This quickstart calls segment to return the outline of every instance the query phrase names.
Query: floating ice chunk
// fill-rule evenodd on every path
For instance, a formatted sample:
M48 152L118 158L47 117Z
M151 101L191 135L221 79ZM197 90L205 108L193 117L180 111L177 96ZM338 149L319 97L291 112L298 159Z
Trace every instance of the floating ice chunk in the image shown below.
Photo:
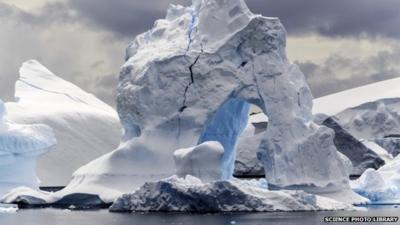
M369 169L363 173L361 177L356 180L351 182L351 187L358 193L371 200L372 203L385 204L400 204L400 157L396 157L394 161L384 166L377 170Z
M18 208L17 205L11 204L1 204L0 202L0 213L13 213L17 212Z
M7 112L2 101L0 99L0 183L0 197L9 190L18 186L28 186L36 189L40 183L36 175L36 161L39 156L49 151L49 148L56 144L56 140L53 131L50 127L41 124L27 125L16 124L10 121L7 116Z
M172 177L161 181L147 183L131 194L126 194L117 199L111 207L111 211L118 211L135 212L139 211L150 212L158 211L165 212L194 212L198 213L217 212L256 212L279 211L299 211L332 210L355 210L351 205L335 201L331 199L310 194L300 191L270 191L265 188L265 180L255 181L244 181L240 180L222 181L216 181L209 183L204 183L189 176L185 178Z

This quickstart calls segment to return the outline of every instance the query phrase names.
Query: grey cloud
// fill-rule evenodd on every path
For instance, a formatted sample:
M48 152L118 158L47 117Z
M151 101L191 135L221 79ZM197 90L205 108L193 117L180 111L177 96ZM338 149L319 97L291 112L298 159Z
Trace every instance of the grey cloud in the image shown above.
M397 28L400 23L400 1L396 0L336 0L332 1L310 0L247 0L249 6L255 12L270 16L279 17L282 21L291 35L302 35L310 33L316 33L330 37L361 37L366 36L372 38L381 37L400 38L400 30Z
M165 16L165 11L170 3L184 3L189 1L187 0L175 0L171 1L149 0L112 0L114 1L106 0L69 0L69 6L77 11L80 18L84 19L90 22L92 26L97 26L101 28L106 29L121 37L126 37L130 38L146 30L151 27L155 20Z
M296 62L306 76L315 98L354 87L400 76L400 67L398 62L400 61L400 47L395 47L390 51L382 51L373 56L364 59L358 58L351 58L335 54L326 59L322 64L318 65L313 62Z
M100 77L96 79L93 86L89 88L89 91L96 95L96 96L112 106L115 107L116 103L116 89L118 82L118 78L119 77L114 74L109 74L101 76Z
M13 20L15 22L20 25L22 24L26 25L41 26L48 26L57 23L70 23L77 22L77 17L68 5L62 2L49 2L47 3L35 13L25 11L11 5L4 3L0 2L0 19L4 21L6 20L9 21Z
M287 29L290 35L305 35L311 33L316 33L330 37L361 37L366 36L372 38L381 37L400 38L400 30L397 28L400 23L400 1L396 0L338 0L332 1L310 0L246 0L252 11L268 16L273 16L280 17ZM116 0L112 1L106 0L69 0L69 6L77 11L80 17L91 22L93 26L97 26L110 31L122 37L131 37L146 30L151 26L155 19L164 17L165 10L170 2L177 3L188 4L191 0L176 0L172 1L148 0Z
M0 97L8 99L12 96L14 83L17 76L18 68L23 61L32 58L37 59L60 76L95 94L108 103L113 104L114 100L118 69L122 62L124 48L133 36L150 28L156 19L164 17L166 9L170 1L156 0L68 0L63 3L49 2L40 9L34 12L27 12L0 2L0 23L3 27L0 31L0 59ZM247 0L251 9L256 12L271 16L279 16L287 28L290 35L307 35L312 32L331 37L359 37L365 35L369 37L400 37L398 28L399 20L400 0L338 0L332 1L310 0ZM376 55L366 59L350 58L339 55L333 55L322 64L318 65L314 62L299 62L301 68L307 76L315 97L360 85L400 75L396 60L400 60L400 50L394 46L393 51L383 51ZM96 48L93 53L92 48L83 49L85 42L96 42ZM75 32L63 31L70 24L78 25L79 29ZM88 32L96 33L97 37L82 37ZM189 0L177 0L173 3L183 3L188 4ZM4 23L8 21L22 26ZM105 33L113 35L111 40ZM61 27L53 32L53 27Z
M18 70L22 63L29 59L36 59L56 74L64 79L72 82L86 90L100 95L103 100L111 104L115 101L111 95L115 82L111 82L108 86L99 81L105 76L111 76L117 78L118 69L123 61L123 49L128 44L120 40L111 40L108 33L103 31L89 28L81 22L74 11L67 4L60 2L49 2L39 9L28 12L0 1L0 68L0 98L6 101L13 101L14 85L18 77Z

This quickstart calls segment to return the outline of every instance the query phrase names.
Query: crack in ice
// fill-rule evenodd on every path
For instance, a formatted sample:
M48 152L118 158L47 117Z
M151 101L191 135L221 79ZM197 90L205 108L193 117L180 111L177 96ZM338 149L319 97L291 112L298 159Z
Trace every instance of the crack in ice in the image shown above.
M201 55L200 53L196 58L194 62L189 66L190 76L190 80L189 84L185 87L185 89L183 97L184 97L183 101L182 106L179 111L180 112L182 113L187 107L186 105L187 97L187 93L190 87L191 86L193 85L195 81L194 78L193 68L198 61Z

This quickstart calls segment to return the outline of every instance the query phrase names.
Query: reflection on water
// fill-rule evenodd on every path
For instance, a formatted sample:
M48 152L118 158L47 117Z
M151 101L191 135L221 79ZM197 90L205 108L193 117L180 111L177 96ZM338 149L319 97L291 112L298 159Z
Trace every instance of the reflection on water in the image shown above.
M324 216L400 216L400 208L393 206L378 206L363 211L351 212L303 212L287 213L283 212L277 213L251 213L229 214L216 214L194 215L173 213L175 214L153 213L143 214L139 213L125 214L110 213L106 210L94 211L76 211L49 209L25 210L21 210L17 213L5 214L0 214L0 225L72 225L76 224L83 225L174 225L239 225L259 225L263 224L268 225L283 225L292 224L301 225L324 224L337 224L335 223L324 223ZM358 225L363 224L380 224L378 223L353 223ZM400 224L399 222L396 223L381 223L384 224Z

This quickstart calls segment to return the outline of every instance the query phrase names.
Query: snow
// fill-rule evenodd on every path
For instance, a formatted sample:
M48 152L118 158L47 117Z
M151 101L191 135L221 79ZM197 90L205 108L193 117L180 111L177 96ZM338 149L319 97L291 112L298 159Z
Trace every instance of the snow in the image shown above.
M81 166L102 155L114 149L118 144L121 132L118 116L115 110L95 97L95 96L84 91L73 84L58 77L38 62L34 60L30 60L22 64L19 80L16 82L15 93L15 102L6 103L6 107L9 112L9 118L18 123L30 124L43 123L53 128L58 144L52 148L50 152L39 159L37 165L38 175L42 181L42 185L47 186L65 186L69 181L73 172ZM53 173L56 169L57 173Z
M25 125L12 122L9 118L4 104L0 99L0 181L0 197L13 188L24 185L34 188L37 188L40 182L36 175L36 162L38 157L49 151L49 148L57 143L52 129L45 125L41 124Z
M386 136L390 136L400 134L400 97L395 99L381 99L377 101L373 102L367 102L358 106L346 110L336 115L345 128L355 135L357 138L361 139L372 140L378 138L385 138Z
M220 212L259 212L282 211L305 211L328 210L355 210L352 206L348 204L338 202L327 198L305 193L302 191L270 191L266 188L266 184L265 180L241 181L242 180L220 181L205 183L194 177L179 178L175 176L161 181L148 183L144 184L141 188L130 194L126 194L116 200L114 204L110 207L110 211L147 212L153 211L170 212L193 212L197 213Z
M390 154L389 154L387 150L383 148L374 142L372 141L365 141L365 139L362 143L367 147L376 153L381 158L386 162L384 163L391 163L393 161L394 157Z
M400 97L400 92L398 88L400 84L400 78L391 79L379 82L344 91L330 95L319 98L314 100L313 114L322 113L331 116L337 114L346 109L352 108L359 105L369 102L373 102L381 99L396 98Z
M221 180L223 177L222 171L223 163L224 148L220 143L215 141L205 142L197 146L191 148L175 150L174 157L177 169L177 175L184 177L187 175L191 175L201 179L201 180L206 181Z

